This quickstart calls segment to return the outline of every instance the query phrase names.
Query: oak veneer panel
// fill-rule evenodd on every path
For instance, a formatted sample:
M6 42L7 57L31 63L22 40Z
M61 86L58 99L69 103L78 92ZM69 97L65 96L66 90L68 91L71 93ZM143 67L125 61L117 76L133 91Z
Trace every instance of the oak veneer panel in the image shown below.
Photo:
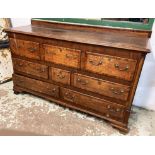
M126 80L131 81L133 78L136 66L136 60L128 59L123 58L119 57L110 56L102 54L92 53L87 52L86 54L86 58L85 62L84 69L88 71L100 74L104 74L116 77L122 79Z
M16 42L17 50L19 55L22 56L34 59L38 59L39 61L40 57L39 44L40 43L29 41L17 39L14 41Z
M130 87L128 86L123 85L116 83L111 82L100 79L87 76L79 74L74 74L74 80L73 84L74 86L85 90L94 92L95 93L99 93L99 94L115 98L126 101L128 98L129 93L130 89Z
M14 65L14 69L17 71L32 75L46 79L48 79L48 66L39 64L38 63L34 63L29 61L26 61L21 59L13 58Z
M71 77L70 72L70 71L65 70L57 68L51 67L50 68L49 72L50 78L50 79L56 82L62 83L65 84L70 85L71 78L69 77Z
M45 51L44 50L45 54L45 61L54 62L52 63L61 64L67 66L73 67L76 68L80 68L80 59L81 51L73 49L66 48L55 46L49 45L45 45L44 43L43 47Z

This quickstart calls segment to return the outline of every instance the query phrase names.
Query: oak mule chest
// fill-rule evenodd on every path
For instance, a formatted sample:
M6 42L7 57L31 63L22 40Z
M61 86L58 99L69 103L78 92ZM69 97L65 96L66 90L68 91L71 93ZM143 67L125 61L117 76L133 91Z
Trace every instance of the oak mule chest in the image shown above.
M146 54L150 51L147 48L147 43L150 36L150 33L146 31L134 30L125 30L123 29L81 25L32 20L30 24L32 25L8 29L7 30L9 37L14 71L13 78L13 89L15 93L27 92L47 99L56 103L102 118L110 122L115 127L124 132L128 132L128 121L134 96L142 68Z

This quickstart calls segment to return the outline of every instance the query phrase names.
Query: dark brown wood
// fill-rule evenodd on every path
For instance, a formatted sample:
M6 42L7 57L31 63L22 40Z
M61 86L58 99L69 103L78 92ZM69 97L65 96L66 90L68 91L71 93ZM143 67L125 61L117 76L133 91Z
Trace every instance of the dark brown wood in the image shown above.
M19 82L14 84L20 87L22 87L33 90L34 91L35 91L45 94L55 97L57 97L58 99L59 95L59 87L55 85L40 81L29 78L22 76L18 75L14 75L13 78L14 81L18 81Z
M74 79L73 86L89 91L93 91L92 92L101 94L107 96L120 99L126 101L128 98L130 87L116 83L108 82L110 81L105 81L100 79L94 78L87 76L79 74L74 74Z
M118 57L109 56L109 55L87 53L86 56L85 64L84 69L88 71L95 72L93 73L106 74L112 76L114 76L123 79L131 81L133 77L136 65L136 60L129 59L125 59Z
M72 103L76 105L78 105L82 108L90 109L90 110L105 116L105 117L110 118L121 121L124 115L124 107L113 103L111 103L107 101L103 100L90 96L73 91L68 89L62 88L61 91L61 95L63 99Z
M10 46L11 52L16 54L19 55L19 53L17 49L17 44L15 39L11 38L9 38Z
M14 85L14 93L19 93L26 92L43 97L49 100L65 106L85 112L104 119L110 121L112 125L124 132L128 132L128 121L133 100L145 57L148 51L147 44L148 39L146 34L135 32L134 31L129 35L122 31L109 31L112 29L99 30L92 28L82 27L76 27L70 29L66 26L58 25L57 29L53 23L47 28L43 22L43 26L38 25L34 25L23 27L10 29L8 30L13 61L14 71L13 79Z
M143 37L147 37L145 38L151 37L151 35L152 31L148 30L141 30L127 29L121 28L107 27L101 26L85 25L78 24L76 23L77 24L69 23L62 23L53 21L52 23L52 21L34 20L32 18L31 23L34 26L36 26L48 28L57 28L71 30L76 30L83 31L83 30L91 32L117 32L125 34L131 36L138 36L136 35Z
M74 42L78 43L102 46L107 47L111 47L123 49L128 49L138 51L142 51L146 53L150 52L148 48L147 50L147 46L148 38L145 37L145 38L138 36L129 36L125 34L119 33L105 32L99 33L101 32L96 32L78 31L50 28L39 27L35 27L30 25L31 26L24 26L16 28L8 29L6 29L6 32L9 32L23 34L32 35L38 37L42 36L42 37L66 41Z
M14 70L18 70L16 71L27 73L25 74L35 75L35 76L43 78L48 79L48 66L35 63L19 59L15 58L13 58L13 60Z

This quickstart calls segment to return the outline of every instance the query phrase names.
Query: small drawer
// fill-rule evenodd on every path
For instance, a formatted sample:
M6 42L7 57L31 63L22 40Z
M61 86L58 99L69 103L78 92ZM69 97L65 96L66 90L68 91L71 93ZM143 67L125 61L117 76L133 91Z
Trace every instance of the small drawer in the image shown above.
M80 58L81 52L80 50L72 49L61 47L49 45L44 44L45 56L45 61L54 62L52 63L61 64L67 66L76 68L80 68Z
M45 94L55 97L57 97L58 99L59 95L59 87L55 85L48 83L33 79L18 75L14 75L13 78L13 82L14 80L15 85L28 89L41 93Z
M27 41L18 39L16 40L18 53L20 56L28 57L26 58L38 59L39 61L40 57L39 46L39 43L34 42L30 41Z
M100 74L104 74L109 76L113 76L118 78L130 81L132 81L134 74L136 66L137 61L135 60L123 58L111 56L100 54L96 54L87 52L86 57L86 59L84 69L88 71Z
M111 82L100 79L94 78L87 76L79 74L74 74L74 78L73 85L76 87L89 91L93 92L110 97L126 101L128 97L130 88L131 87L127 86L124 85Z
M48 79L48 67L45 65L35 63L19 59L15 58L13 58L14 70L17 71L32 75L46 79Z
M84 94L74 91L65 88L61 88L61 94L63 99L69 102L70 102L76 106L78 106L87 110L92 111L99 114L104 116L108 118L113 118L118 120L119 118L121 121L124 115L124 107L122 106L108 101L94 97Z
M66 70L56 68L52 67L50 67L50 71L49 69L50 73L49 76L50 74L50 79L52 79L54 81L65 84L70 85L70 72Z

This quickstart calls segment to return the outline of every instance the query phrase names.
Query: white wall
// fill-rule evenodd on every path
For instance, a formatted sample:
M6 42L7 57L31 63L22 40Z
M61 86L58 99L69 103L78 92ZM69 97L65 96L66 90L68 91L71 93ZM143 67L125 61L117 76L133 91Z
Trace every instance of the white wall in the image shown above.
M138 106L140 106L149 109L155 110L155 22L154 22L152 35L150 41L151 53L146 56L146 58L142 71L140 79L134 100L134 104Z
M154 22L152 35L150 40L151 48L151 53L147 55L141 75L140 79L136 93L133 103L135 105L149 109L155 110L155 24ZM12 18L12 23L14 27L16 26L29 25L30 23L30 18L25 18L19 19L21 18L15 19L17 18Z
M31 23L31 19L29 18L11 18L12 26L14 27L26 25L30 25Z

